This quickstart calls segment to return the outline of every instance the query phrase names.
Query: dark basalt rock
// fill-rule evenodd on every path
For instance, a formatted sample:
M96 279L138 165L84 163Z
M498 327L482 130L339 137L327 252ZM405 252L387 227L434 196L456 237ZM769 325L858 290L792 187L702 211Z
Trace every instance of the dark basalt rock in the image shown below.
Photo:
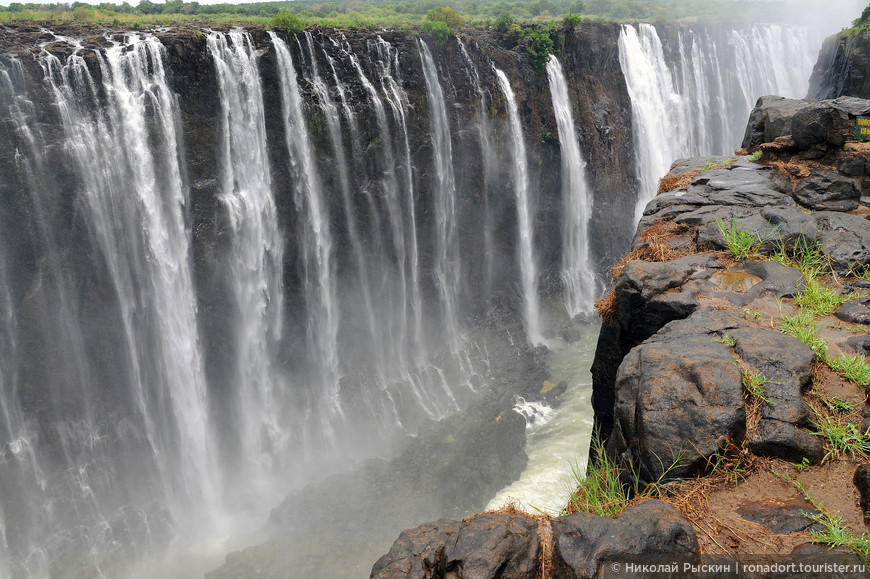
M805 430L796 427L790 423L774 419L762 419L759 423L757 428L749 433L748 440L750 450L757 455L778 457L791 462L800 462L805 458L812 464L820 464L825 454L823 445L818 437Z
M717 451L728 440L738 443L744 438L746 417L740 369L732 362L730 348L715 338L742 326L742 319L730 312L703 308L685 320L671 322L650 339L630 351L621 364L616 376L613 431L606 451L622 464L634 466L642 482L654 482L663 477L676 478L699 472L706 464L706 459Z
M797 111L792 118L792 137L798 147L804 150L817 146L830 146L841 147L853 134L853 119L858 115L865 115L870 113L870 101L853 97L840 97L833 100L814 103Z
M371 571L371 579L392 579L400 577L411 579L428 579L447 576L459 579L535 579L540 562L542 545L537 523L528 517L496 513L476 517L467 522L444 520L403 531L388 553L377 561Z
M809 177L802 179L795 189L794 197L800 204L811 209L821 211L850 211L857 209L861 196L861 191L855 184L854 180L832 171L815 171Z
M642 503L624 512L613 520L584 513L557 518L552 521L553 539L553 556L551 578L556 579L610 576L612 562L623 564L627 561L643 562L655 558L677 558L681 561L696 563L699 559L699 549L695 533L690 523L672 506L660 501L655 500Z
M551 579L573 579L579 577L599 577L610 571L612 562L641 561L650 557L678 557L681 561L696 562L700 560L697 538L691 525L673 506L658 500L651 500L629 509L614 519L582 513L539 522L526 516L497 513L478 516L465 522L442 520L403 531L388 553L376 562L371 573L371 579L430 579L441 578L464 579L538 579L548 551L545 546L549 541L552 547L551 559L548 563ZM542 537L538 530L549 523L552 533L551 539Z
M870 464L866 464L858 467L855 472L853 478L853 482L859 491L861 508L866 519L870 522Z
M832 266L836 274L846 276L854 269L870 263L870 221L856 215L833 212L816 212L812 216L818 231L818 238L831 260Z
M762 418L779 420L800 426L806 424L809 414L809 408L802 398L802 393L811 386L816 355L806 344L781 332L751 328L740 328L730 333L736 340L735 352L747 363L764 375L769 381L764 387L766 395L770 402L763 402L761 409Z
M818 99L830 99L842 96L851 96L870 99L870 31L863 30L854 34L840 34L829 37L824 42L810 80L808 97Z
M866 296L860 298L848 301L843 303L835 314L836 317L846 322L866 325L870 323L870 296Z
M445 543L455 543L456 537L463 527L463 522L447 519L442 519L435 522L425 523L416 528L403 531L387 553L376 562L371 572L372 579L386 579L396 577L405 577L409 579L428 579L434 576L442 576L445 571Z
M731 333L737 342L735 349L742 359L766 377L770 381L763 385L767 401L761 401L761 419L757 428L749 433L748 438L750 450L759 455L776 457L798 462L805 457L813 464L820 462L824 455L823 447L819 438L800 428L808 424L810 410L802 395L812 384L813 367L816 357L812 350L802 342L779 332L744 327Z
M797 111L809 105L813 101L805 100L790 99L773 95L767 95L759 98L751 112L744 139L741 146L747 149L766 143L773 142L777 137L791 135L791 119Z
M736 510L744 519L761 525L776 534L785 535L805 530L812 526L821 526L813 523L804 515L817 513L810 503L798 496L794 496L791 500L765 499L754 501L748 501L740 505Z

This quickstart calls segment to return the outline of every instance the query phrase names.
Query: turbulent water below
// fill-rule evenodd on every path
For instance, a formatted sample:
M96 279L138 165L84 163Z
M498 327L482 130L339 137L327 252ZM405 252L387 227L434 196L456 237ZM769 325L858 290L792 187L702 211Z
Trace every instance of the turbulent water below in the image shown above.
M592 391L591 366L594 355L600 323L591 323L580 327L582 337L571 343L559 338L550 339L544 343L550 350L548 364L552 383L567 381L568 387L562 397L563 403L555 408L538 403L518 401L517 408L527 419L527 436L526 449L528 463L519 480L501 490L487 505L487 510L497 509L512 502L531 512L538 510L557 515L565 506L570 492L576 484L575 475L585 473L593 422L591 399Z

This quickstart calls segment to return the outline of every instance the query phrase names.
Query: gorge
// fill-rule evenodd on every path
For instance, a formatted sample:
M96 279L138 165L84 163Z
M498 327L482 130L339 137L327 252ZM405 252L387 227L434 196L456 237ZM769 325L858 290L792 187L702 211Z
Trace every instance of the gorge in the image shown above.
M401 529L429 519L474 513L521 473L525 423L511 409L517 396L546 403L547 339L574 341L596 332L591 303L605 290L607 269L627 250L642 209L674 158L729 153L739 145L747 117L758 96L771 93L803 98L822 37L815 31L772 24L745 27L584 24L569 31L544 70L535 70L504 33L474 29L443 44L410 31L310 29L295 35L261 29L106 31L83 25L51 29L21 24L0 28L0 445L0 577L153 575L152 563L174 549L216 550L232 535L271 524L305 533L302 521L342 516L303 504L321 489L336 504L343 491L360 502L381 500L350 492L340 474L352 470L361 487L397 480L387 530L365 530L369 560L342 559L323 546L319 561L295 561L301 570L328 563L345 576L364 576ZM468 455L479 464L469 476L460 472L463 424L443 430L459 410L485 419L469 431ZM221 576L242 576L264 551L234 556ZM419 510L403 502L443 484ZM411 456L407 467L365 458ZM425 462L433 471L417 479L410 473ZM516 452L497 452L507 438L517 443Z

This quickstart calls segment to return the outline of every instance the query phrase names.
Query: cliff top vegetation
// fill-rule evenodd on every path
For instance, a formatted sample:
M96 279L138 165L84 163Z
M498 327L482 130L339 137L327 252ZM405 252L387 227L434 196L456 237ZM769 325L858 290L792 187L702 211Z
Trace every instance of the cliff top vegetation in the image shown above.
M197 1L167 0L163 3L141 0L135 5L128 2L91 4L81 2L44 4L12 2L8 6L0 5L0 23L24 20L66 23L78 21L134 27L161 25L210 24L268 24L281 11L291 14L304 26L315 25L343 28L364 28L378 26L414 27L425 24L429 11L447 8L461 16L463 26L488 27L496 24L499 18L509 17L518 23L556 23L570 15L574 25L580 21L623 21L729 23L748 23L774 20L788 10L786 1L750 2L734 0L426 0L305 0L235 4L201 4Z

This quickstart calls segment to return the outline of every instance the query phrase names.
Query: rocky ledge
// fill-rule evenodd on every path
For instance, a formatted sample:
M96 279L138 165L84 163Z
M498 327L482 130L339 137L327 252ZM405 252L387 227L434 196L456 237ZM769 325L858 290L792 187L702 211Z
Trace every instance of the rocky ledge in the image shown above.
M866 403L870 372L863 355L870 350L870 209L870 144L853 141L855 116L870 113L870 101L847 98L818 102L762 97L750 117L743 157L678 160L661 183L660 194L647 205L630 253L614 269L613 291L597 304L604 321L593 367L595 421L606 457L632 489L643 489L632 506L613 519L582 513L554 518L513 512L488 514L461 521L443 520L406 531L372 570L372 577L596 577L611 574L612 564L660 555L675 561L741 560L760 554L855 561L852 552L811 545L838 519L852 537L862 537L870 480L868 465L870 408ZM858 446L842 446L837 432L851 432Z

